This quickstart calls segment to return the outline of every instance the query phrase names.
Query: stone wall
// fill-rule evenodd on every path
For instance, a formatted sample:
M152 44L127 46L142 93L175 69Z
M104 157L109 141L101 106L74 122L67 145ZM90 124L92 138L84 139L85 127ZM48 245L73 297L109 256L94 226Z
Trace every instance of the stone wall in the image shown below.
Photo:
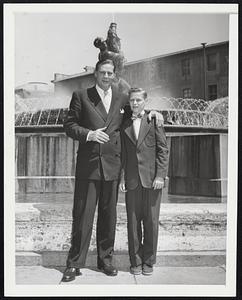
M67 137L64 132L38 132L36 133L16 133L16 139L15 167L16 171L16 193L73 193L73 188L75 171L76 155L78 143ZM180 134L180 136L171 135L167 132L168 142L170 149L169 178L169 194L177 195L219 197L227 196L227 134L194 135L190 136L185 136Z
M169 177L170 177L169 184L169 192L172 194L206 196L227 196L227 161L228 157L227 148L228 146L227 135L199 135L197 136L181 136L172 138L170 154Z

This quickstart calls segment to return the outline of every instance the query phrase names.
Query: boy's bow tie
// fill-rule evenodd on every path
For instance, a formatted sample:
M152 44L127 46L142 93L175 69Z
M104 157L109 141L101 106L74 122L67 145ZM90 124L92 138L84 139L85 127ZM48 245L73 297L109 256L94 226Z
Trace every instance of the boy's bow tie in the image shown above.
M131 120L135 120L139 118L142 118L143 116L144 115L140 113L136 115L134 113L133 115L132 113Z

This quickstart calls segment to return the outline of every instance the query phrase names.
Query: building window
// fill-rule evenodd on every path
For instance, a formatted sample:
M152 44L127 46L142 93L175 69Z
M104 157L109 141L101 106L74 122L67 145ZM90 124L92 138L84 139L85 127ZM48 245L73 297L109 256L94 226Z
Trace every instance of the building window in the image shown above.
M209 100L213 100L217 99L217 85L209 85L208 88L208 98Z
M217 62L216 55L215 53L213 54L208 54L207 57L207 70L210 71L215 71L217 68Z
M167 66L164 62L160 62L158 66L159 67L158 70L158 75L160 80L165 80L166 78L166 74Z
M190 88L187 88L183 89L183 98L191 98L191 89Z
M182 75L183 76L191 75L190 74L190 59L184 59L181 61Z

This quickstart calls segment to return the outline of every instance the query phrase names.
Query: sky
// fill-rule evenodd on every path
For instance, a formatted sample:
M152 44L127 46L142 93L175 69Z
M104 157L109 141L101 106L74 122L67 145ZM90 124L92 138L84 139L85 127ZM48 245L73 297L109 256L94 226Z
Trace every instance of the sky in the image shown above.
M15 13L15 86L19 85L32 81L38 81L45 82L52 85L51 80L54 80L54 73L59 73L71 75L83 72L85 66L95 66L98 56L99 50L93 46L93 42L96 37L102 37L106 39L107 31L111 22L114 21L117 23L117 31L118 35L121 39L121 48L124 53L127 62L138 60L158 55L166 54L182 50L200 46L202 42L206 42L210 44L229 40L229 14L197 14L140 13L59 13Z

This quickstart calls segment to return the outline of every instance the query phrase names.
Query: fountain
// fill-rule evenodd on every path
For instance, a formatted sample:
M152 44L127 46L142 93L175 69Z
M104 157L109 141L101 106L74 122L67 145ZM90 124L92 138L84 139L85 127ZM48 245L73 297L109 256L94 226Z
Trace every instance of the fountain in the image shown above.
M188 126L194 126L207 128L228 129L228 97L219 99L212 101L205 101L201 99L168 98L164 97L158 98L150 97L146 107L148 109L153 109L162 112L164 119L165 125ZM30 104L26 110L27 102L23 110L19 109L15 116L15 127L26 127L45 126L49 127L53 126L62 127L63 122L68 110L69 98L66 102L66 107L60 108L48 108L52 102L48 100L47 102L41 101L42 108L39 110L36 100ZM31 108L32 105L36 108Z
M228 97L211 101L205 101L201 99L188 99L157 96L151 95L147 104L147 109L154 109L163 113L164 119L164 124L170 149L170 162L169 175L170 179L169 190L169 195L205 196L217 199L210 201L223 201L227 194L227 143L228 121ZM38 98L26 99L16 98L15 128L16 134L16 192L28 193L33 192L72 192L73 188L77 143L66 137L62 124L68 110L70 98L66 96L53 95L47 98ZM98 59L113 58L117 71L116 84L123 90L128 91L129 85L122 77L125 60L121 47L120 39L117 34L117 23L111 23L105 40L98 36L94 41L94 46L100 50Z

